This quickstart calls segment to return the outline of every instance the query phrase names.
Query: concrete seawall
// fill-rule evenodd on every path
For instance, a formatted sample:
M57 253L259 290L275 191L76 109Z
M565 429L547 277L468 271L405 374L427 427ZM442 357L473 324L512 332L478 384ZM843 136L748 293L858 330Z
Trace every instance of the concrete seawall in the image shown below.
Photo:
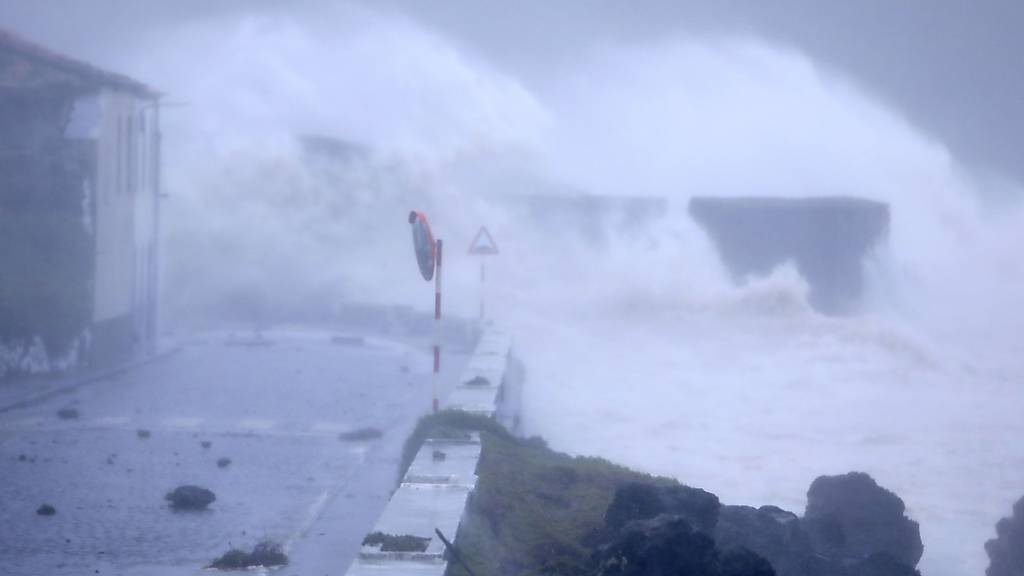
M793 263L810 287L809 302L820 312L834 314L849 312L856 307L861 294L864 261L872 249L886 240L890 223L889 207L885 204L864 199L841 197L791 198L727 198L695 197L689 203L689 213L710 235L723 262L737 281L768 274L776 267L788 261Z
M349 576L443 575L447 568L444 545L434 532L437 528L450 540L455 538L469 497L476 484L476 468L482 451L479 436L475 434L467 440L428 438L421 447L399 486L371 531L394 535L409 535L427 540L426 550L419 552L384 552L376 545L363 545L358 555L345 573ZM489 326L485 330L455 389L442 406L447 409L459 410L496 419L515 433L519 424L519 402L523 373L511 355L511 339L508 334ZM434 456L438 453L444 453L443 459Z

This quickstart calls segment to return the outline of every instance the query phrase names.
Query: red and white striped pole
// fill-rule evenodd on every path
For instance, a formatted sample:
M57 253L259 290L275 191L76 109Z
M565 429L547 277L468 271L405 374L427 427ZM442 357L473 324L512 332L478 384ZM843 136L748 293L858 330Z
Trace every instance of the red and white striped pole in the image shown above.
M434 316L435 322L433 354L433 376L432 380L433 396L433 412L437 413L439 409L438 390L438 383L440 370L441 350L441 292L442 258L443 241L437 238L436 243L435 295L435 312Z

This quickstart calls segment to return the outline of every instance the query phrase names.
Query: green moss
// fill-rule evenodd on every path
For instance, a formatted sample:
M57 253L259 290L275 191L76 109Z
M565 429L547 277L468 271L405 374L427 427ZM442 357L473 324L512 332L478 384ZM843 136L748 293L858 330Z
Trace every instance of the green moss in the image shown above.
M674 480L642 474L597 458L573 457L550 450L541 439L517 439L502 428L498 431L482 430L483 448L476 491L470 500L456 543L458 550L477 576L491 576L543 574L583 574L592 572L591 551L601 537L605 513L618 487L626 482L641 482L664 485L677 484ZM463 576L467 572L456 563L450 563L448 572L449 576Z
M383 533L378 531L368 534L363 540L362 545L367 546L379 546L382 552L425 552L431 539L427 537L420 537L412 535L396 535Z
M455 440L470 440L472 432L486 432L492 436L504 438L511 438L511 434L493 419L456 410L446 410L430 415L420 419L416 427L404 445L401 461L398 472L399 484L411 465L424 441L429 438Z

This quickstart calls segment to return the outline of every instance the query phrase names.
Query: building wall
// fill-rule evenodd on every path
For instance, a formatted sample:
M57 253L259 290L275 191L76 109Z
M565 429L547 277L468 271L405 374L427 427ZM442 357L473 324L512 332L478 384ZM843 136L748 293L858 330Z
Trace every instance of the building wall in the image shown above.
M153 103L123 92L104 89L99 96L100 112L97 134L97 165L94 196L95 231L95 275L93 313L94 329L94 362L105 364L118 361L151 347L155 336L156 258L157 161L157 129Z

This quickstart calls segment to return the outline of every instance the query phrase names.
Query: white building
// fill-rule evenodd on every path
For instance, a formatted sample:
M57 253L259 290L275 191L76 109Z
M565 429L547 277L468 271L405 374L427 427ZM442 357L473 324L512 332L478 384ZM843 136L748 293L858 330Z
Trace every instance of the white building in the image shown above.
M43 49L11 34L0 32L0 129L0 156L20 159L0 164L0 214L18 222L46 222L46 226L23 226L35 240L24 239L24 251L8 250L12 264L0 263L13 273L20 273L30 280L7 288L6 315L0 300L0 321L9 317L7 329L0 325L0 342L8 347L44 348L49 369L85 363L98 366L115 364L153 351L156 342L159 272L160 155L159 94L139 82ZM33 252L40 238L58 245L57 258ZM16 292L34 289L56 294L50 311L47 299L33 300L33 295ZM63 291L52 283L69 278L76 288ZM7 366L9 372L35 371L31 367ZM88 262L76 262L72 254L84 254ZM88 250L77 250L84 241ZM60 227L81 227L72 231Z

